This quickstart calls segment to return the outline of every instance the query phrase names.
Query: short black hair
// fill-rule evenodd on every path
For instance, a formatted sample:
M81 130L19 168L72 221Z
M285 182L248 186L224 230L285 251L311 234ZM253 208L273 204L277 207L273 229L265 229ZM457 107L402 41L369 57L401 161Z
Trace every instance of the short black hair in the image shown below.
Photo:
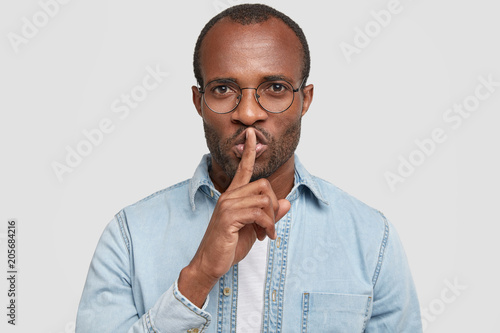
M305 36L302 30L298 24L286 15L269 6L261 4L241 4L229 8L223 11L214 17L205 25L200 34L196 43L193 64L195 77L199 86L203 88L203 81L201 71L200 51L203 40L210 29L219 21L224 18L228 17L234 22L244 25L256 24L267 21L271 17L279 19L292 29L302 45L303 57L302 75L304 82L302 86L304 87L310 72L310 54L308 44Z

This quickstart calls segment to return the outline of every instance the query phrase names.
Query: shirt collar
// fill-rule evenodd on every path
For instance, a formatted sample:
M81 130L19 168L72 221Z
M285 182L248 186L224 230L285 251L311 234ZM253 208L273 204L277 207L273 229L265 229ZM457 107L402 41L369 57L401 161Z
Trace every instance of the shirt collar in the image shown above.
M324 197L318 184L316 177L312 176L305 168L300 161L297 155L295 155L295 181L294 179L295 184L293 188L288 197L292 200L291 196L298 196L298 192L302 187L309 189L317 199L325 205L329 205L328 201Z
M292 201L297 198L303 188L309 189L318 200L328 206L328 202L325 200L316 180L305 168L300 161L297 155L295 155L295 173L294 186L287 198ZM189 198L192 210L195 211L195 194L203 187L208 187L208 192L220 194L215 188L209 176L209 167L211 163L211 158L210 154L206 154L202 158L191 179L189 185Z

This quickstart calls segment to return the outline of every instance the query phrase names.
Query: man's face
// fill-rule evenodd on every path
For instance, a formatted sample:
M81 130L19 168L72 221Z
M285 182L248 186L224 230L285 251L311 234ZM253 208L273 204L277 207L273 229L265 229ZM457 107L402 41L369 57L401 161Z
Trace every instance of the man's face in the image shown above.
M212 156L212 168L221 168L229 180L234 177L244 148L245 130L249 127L255 127L257 138L257 155L252 179L267 178L274 173L292 157L299 141L301 122L301 118L307 110L312 100L313 85L308 85L305 89L295 93L293 104L283 113L273 114L266 111L256 102L254 89L244 89L242 98L235 110L226 114L216 114L203 103L202 94L193 86L193 100L198 112L202 116L207 144ZM204 84L216 79L233 79L241 88L256 87L270 76L279 76L291 83L296 90L302 82L303 53L300 42L292 30L280 20L271 17L268 21L259 24L241 25L228 19L221 20L206 34L201 51L201 67Z

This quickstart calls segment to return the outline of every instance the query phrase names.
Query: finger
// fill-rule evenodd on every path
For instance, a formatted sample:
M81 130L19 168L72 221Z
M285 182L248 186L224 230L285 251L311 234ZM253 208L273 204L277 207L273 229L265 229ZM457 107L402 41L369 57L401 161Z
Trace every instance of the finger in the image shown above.
M228 190L232 190L240 187L249 183L253 174L254 167L256 154L256 136L253 128L247 128L246 133L246 137L244 151L237 170L235 175L228 189Z
M220 205L221 209L231 213L239 210L251 208L255 208L262 209L274 222L275 220L276 211L273 207L273 201L268 195L264 194L259 194L257 195L252 195L244 197L238 198L225 199Z
M291 204L288 200L284 199L280 199L279 202L279 208L277 213L276 214L276 222L278 221L285 216L290 209L291 208Z
M258 241L263 241L265 239L266 235L265 229L255 224L253 224L257 237L260 240Z
M267 179L260 179L248 184L244 187L241 187L230 192L226 192L224 195L226 200L229 199L234 199L238 198L241 199L245 197L257 195L264 195L271 199L271 206L273 210L275 216L278 212L279 206L277 196L273 190L271 185Z
M221 202L221 209L234 210L249 208L260 208L270 212L269 213L270 217L274 217L274 213L273 202L269 196L265 194L250 194L244 197L226 198L222 204Z
M274 218L265 213L261 208L245 208L237 211L234 215L233 219L240 226L235 226L237 230L241 229L246 225L254 223L265 231L265 235L275 240L275 225ZM260 231L258 236L261 236Z
M291 203L286 199L279 199L278 202L279 200L278 208L275 215L275 219L274 220L276 224L278 222L287 214L291 207ZM275 230L273 236L268 236L273 240L277 238L277 233Z

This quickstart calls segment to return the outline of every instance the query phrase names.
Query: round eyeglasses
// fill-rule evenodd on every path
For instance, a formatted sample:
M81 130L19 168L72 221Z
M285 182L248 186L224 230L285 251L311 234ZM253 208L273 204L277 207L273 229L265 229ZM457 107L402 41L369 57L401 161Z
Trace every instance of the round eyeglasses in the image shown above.
M298 88L294 89L292 85L288 81L280 79L276 80L268 80L261 83L255 88L242 88L234 81L227 79L214 80L207 83L203 90L199 89L199 93L203 94L203 99L206 106L212 111L219 114L223 114L231 112L235 110L241 101L243 90L248 89L255 89L255 98L258 104L266 111L272 113L281 113L287 110L293 103L295 93L300 90L305 80L305 77Z

